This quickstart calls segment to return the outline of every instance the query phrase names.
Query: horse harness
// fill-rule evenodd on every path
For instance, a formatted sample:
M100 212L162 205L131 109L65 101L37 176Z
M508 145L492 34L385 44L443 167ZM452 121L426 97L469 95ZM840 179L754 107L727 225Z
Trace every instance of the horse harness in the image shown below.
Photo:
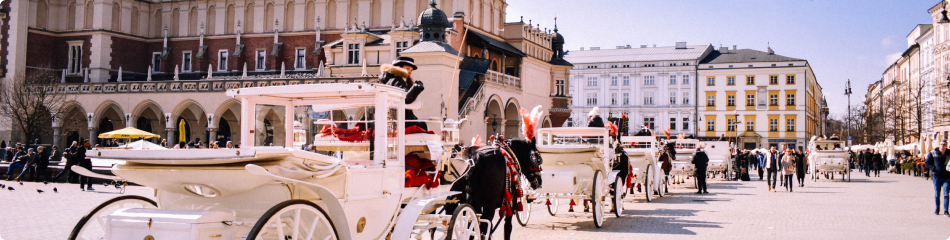
M504 157L506 168L505 189L504 198L500 209L499 214L503 216L512 216L515 211L523 211L523 203L517 200L524 195L524 189L521 188L520 181L520 176L523 174L520 168L520 163L519 161L503 138L499 136L497 137L493 136L489 138L492 142L491 146L498 148Z

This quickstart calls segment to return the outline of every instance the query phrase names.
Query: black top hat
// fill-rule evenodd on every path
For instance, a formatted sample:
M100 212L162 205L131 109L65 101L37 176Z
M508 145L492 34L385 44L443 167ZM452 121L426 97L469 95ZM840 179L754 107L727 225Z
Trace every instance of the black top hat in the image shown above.
M407 65L413 67L413 70L417 70L418 68L414 63L414 59L413 59L409 57L398 57L398 58L394 60L392 64L399 67Z

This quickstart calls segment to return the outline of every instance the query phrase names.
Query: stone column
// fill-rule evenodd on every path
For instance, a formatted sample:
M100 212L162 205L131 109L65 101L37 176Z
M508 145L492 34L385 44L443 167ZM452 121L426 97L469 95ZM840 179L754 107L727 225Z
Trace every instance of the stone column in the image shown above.
M206 141L209 143L213 143L215 140L216 142L216 136L217 128L208 128L209 135L209 139ZM222 144L224 144L223 142Z
M97 142L98 138L97 137L98 133L97 132L97 128L91 127L89 128L88 128L90 136L89 135L89 140L93 147Z
M167 142L169 146L170 147L178 143L178 138L175 138L175 129L173 128L166 128L167 136Z
M55 146L57 146L62 147L61 138L61 127L53 127L53 140L52 144Z

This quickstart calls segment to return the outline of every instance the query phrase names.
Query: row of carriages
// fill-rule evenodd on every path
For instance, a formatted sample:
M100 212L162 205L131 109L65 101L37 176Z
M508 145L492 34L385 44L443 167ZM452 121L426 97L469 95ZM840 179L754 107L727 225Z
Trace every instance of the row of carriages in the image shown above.
M155 189L153 198L131 195L118 197L96 206L76 224L69 239L380 239L482 239L488 236L478 225L492 225L471 207L450 199L461 192L449 190L451 181L460 177L473 162L453 153L460 141L458 129L462 121L439 118L416 121L439 127L434 133L408 133L396 129L406 129L404 110L423 107L404 104L405 92L398 88L361 83L285 86L231 89L226 94L241 99L243 112L241 128L244 146L233 149L98 149L90 153L96 158L122 161L111 168L115 176L89 175L119 182L130 182ZM664 171L659 160L662 147L655 136L612 136L606 128L541 128L537 133L536 148L542 159L541 186L533 190L524 178L519 182L525 193L518 195L525 208L515 214L520 224L528 225L532 206L545 206L551 215L555 215L563 204L587 206L597 227L601 227L607 214L622 215L624 199L642 193L649 202L668 193L670 184L691 181L694 168L690 161L700 142L692 139L673 140L677 155L669 172ZM345 111L358 113L358 121L328 118L313 122L323 126L377 126L369 141L344 141L336 133L311 140L316 152L299 150L306 140L298 131L301 126L294 113L302 107L317 112ZM435 184L408 187L405 183L407 154L430 160L435 167L426 171ZM705 142L710 157L709 172L725 175L733 174L728 142ZM264 139L280 138L284 144L258 144ZM452 213L445 211L445 204L459 204ZM624 153L629 159L624 167L619 159ZM276 112L278 124L269 112Z

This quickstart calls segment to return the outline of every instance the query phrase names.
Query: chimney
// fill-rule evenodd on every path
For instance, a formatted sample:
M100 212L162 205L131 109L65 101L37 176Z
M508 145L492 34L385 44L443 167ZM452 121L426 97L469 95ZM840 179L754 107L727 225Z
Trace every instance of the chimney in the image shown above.
M640 48L647 48L647 45L641 45Z
M632 48L631 45L627 44L629 45L626 45L626 49L631 49Z
M625 47L623 46L617 46L616 49L625 49Z
M590 50L600 50L600 47L591 47Z
M737 45L733 45L732 51L733 50L737 50Z
M586 48L582 47L581 46L580 51L584 51L585 49Z
M687 46L686 42L676 42L676 49L686 49L687 47Z
M719 49L720 52L723 53L728 53L729 51L728 47L726 46L727 47L722 47L722 45Z
M656 46L656 44L653 44L654 49Z

